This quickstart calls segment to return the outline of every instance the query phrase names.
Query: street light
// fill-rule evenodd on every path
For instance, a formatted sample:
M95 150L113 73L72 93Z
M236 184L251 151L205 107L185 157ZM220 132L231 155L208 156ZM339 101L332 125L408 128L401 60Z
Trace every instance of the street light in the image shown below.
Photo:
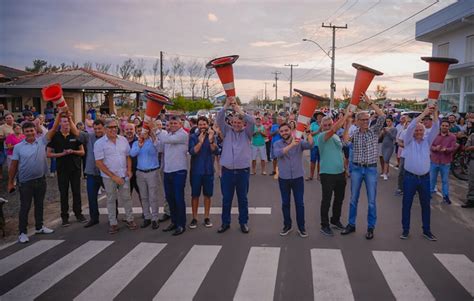
M317 42L309 39L301 39L304 41L311 42L318 46L326 55L327 56L331 59L331 75L330 94L330 110L332 111L334 108L334 94L336 85L334 81L335 58L334 53L335 55L334 48L332 51L330 55L329 51L325 51Z

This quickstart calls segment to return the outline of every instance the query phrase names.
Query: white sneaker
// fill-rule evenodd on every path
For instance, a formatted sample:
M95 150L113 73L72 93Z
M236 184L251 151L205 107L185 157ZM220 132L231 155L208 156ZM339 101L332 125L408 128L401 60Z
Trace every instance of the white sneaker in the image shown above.
M388 176L385 174L383 174L383 178L385 181L388 180Z
M383 178L384 176L384 174L380 174L380 177Z
M25 243L29 242L29 238L28 237L25 233L21 233L19 236L18 241L20 243Z
M44 226L42 226L42 228L38 230L37 229L35 233L38 234L49 234L54 233L54 230L48 228Z

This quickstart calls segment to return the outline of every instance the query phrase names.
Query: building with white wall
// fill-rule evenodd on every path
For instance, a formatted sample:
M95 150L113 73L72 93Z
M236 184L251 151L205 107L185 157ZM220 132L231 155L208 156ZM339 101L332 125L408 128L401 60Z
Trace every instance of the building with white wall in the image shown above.
M439 57L448 57L458 59L459 63L450 66L445 80L445 84L440 96L440 111L443 112L449 111L453 105L457 105L460 112L474 112L474 0L458 0L458 1L427 17L421 20L416 23L416 40L431 43L432 45L432 56ZM428 80L428 71L414 73L414 78Z

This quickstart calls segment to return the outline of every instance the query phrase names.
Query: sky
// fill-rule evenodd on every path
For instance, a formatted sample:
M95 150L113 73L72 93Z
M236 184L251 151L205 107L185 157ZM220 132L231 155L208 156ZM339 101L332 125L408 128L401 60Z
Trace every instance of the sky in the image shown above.
M203 65L212 58L237 53L241 58L233 65L237 94L246 102L257 96L262 97L266 82L269 99L275 98L273 71L281 72L278 82L278 97L289 94L290 69L284 64L298 64L293 70L293 87L320 95L329 94L331 59L313 43L303 42L304 38L314 40L327 52L331 48L332 30L320 27L323 22L341 26L347 24L348 28L336 30L336 66L335 70L336 97L340 97L343 87L352 90L355 71L351 64L356 62L384 72L383 76L376 77L368 91L373 91L377 84L386 86L390 98L412 98L423 99L427 95L428 81L413 79L413 73L427 70L427 64L419 58L431 55L431 44L415 41L415 25L417 21L451 4L453 0L390 0L185 0L0 0L0 64L20 69L31 66L33 59L43 59L53 64L76 62L80 64L87 61L103 63L119 64L129 57L144 60L150 78L152 64L163 50L165 67L169 66L170 60L177 57L187 62L197 61ZM373 38L357 43L401 21L434 3L435 4L412 18Z

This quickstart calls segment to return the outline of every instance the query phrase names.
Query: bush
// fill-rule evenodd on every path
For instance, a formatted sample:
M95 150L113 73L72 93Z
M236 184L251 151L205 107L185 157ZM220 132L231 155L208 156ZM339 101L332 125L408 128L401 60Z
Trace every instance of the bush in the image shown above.
M181 96L179 96L172 100L174 104L173 106L168 106L170 109L180 111L186 112L193 111L197 111L203 109L209 109L213 108L213 105L209 100L205 99L200 99L192 100L186 99Z

